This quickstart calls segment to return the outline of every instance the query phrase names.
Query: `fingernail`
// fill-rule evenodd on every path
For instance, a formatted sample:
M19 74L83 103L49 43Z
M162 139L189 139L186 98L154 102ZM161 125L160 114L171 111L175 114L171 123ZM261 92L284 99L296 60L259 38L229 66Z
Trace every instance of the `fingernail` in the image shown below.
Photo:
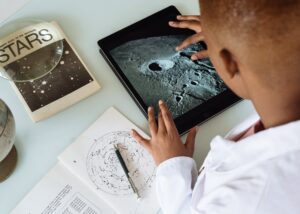
M179 51L180 49L178 45L176 48L176 51Z
M183 16L179 15L178 14L177 19L179 19Z
M191 58L193 60L197 60L197 57L194 55L192 55Z
M174 23L175 22L171 21L170 20L169 25L174 25Z
M150 105L148 108L148 112L151 111L152 107Z
M159 105L162 105L163 103L163 101L161 100L159 100Z

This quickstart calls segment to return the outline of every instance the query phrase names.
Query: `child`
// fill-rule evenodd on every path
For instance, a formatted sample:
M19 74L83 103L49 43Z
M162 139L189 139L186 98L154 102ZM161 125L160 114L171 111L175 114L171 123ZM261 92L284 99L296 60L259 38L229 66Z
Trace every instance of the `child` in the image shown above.
M182 144L174 123L166 105L162 101L158 102L161 110L158 117L158 125L155 121L153 108L149 107L149 126L151 134L151 140L143 139L134 129L132 134L152 155L157 165L157 195L163 212L167 214L180 213L231 214L300 214L300 0L201 0L201 16L179 16L177 21L169 22L174 27L195 29L196 34L184 41L177 49L181 49L193 43L204 40L208 47L208 51L194 54L191 59L196 59L209 56L220 76L233 91L244 99L251 99L259 115L250 118L233 130L224 138L217 136L211 141L211 149L204 162L199 177L197 172L195 163L192 157L194 149L196 131L194 127L188 135L186 144Z

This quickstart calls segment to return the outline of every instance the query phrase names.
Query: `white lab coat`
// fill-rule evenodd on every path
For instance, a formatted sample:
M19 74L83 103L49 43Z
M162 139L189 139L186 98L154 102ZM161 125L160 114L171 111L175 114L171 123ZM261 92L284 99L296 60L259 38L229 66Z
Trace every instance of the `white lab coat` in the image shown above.
M300 121L297 121L273 128L265 130L236 142L228 140L250 127L258 120L258 115L251 117L234 129L224 138L217 136L211 141L211 149L204 162L202 171L199 176L193 159L186 157L176 157L163 162L158 167L156 181L157 196L164 214L183 214L187 213L210 214L300 214Z

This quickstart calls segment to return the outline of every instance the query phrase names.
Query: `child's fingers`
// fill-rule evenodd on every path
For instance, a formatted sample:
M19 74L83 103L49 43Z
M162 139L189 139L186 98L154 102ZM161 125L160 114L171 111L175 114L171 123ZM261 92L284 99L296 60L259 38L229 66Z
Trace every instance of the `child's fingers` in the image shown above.
M208 58L209 57L208 52L207 50L202 50L204 51L200 51L198 52L193 54L191 57L192 60L197 60L205 58Z
M150 152L151 149L149 140L146 139L142 137L139 133L134 130L132 130L131 133L132 137L139 143L144 147Z
M169 24L171 27L178 28L182 28L186 29L186 28L197 32L201 31L201 26L199 22L195 21L170 21Z
M189 20L200 21L200 16L198 15L179 15L175 18L178 18L176 19L182 21L185 20Z
M158 117L158 132L162 133L166 133L166 129L165 124L163 119L162 114L163 113L159 112Z
M187 136L186 143L185 145L189 152L191 156L193 155L195 143L195 139L196 137L197 131L196 127L195 127L191 129Z
M157 124L155 119L155 115L153 107L149 107L148 110L148 125L150 130L151 136L154 136L157 132Z
M159 102L159 106L162 114L162 117L164 121L165 126L167 131L170 132L174 130L174 127L176 130L176 127L171 114L166 105L163 101L160 100Z
M198 33L196 34L195 34L191 36L186 39L180 44L179 44L176 48L177 51L181 50L191 45L204 40L204 37L202 33Z

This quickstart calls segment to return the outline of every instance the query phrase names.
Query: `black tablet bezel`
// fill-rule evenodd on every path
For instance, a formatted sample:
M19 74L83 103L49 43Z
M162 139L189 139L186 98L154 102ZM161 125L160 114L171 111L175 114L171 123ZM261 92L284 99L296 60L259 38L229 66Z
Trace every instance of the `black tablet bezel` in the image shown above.
M175 6L170 6L148 17L125 28L98 41L98 44L100 48L100 52L108 63L118 78L134 100L147 119L147 109L148 107L128 79L111 55L110 52L113 48L118 46L128 41L128 36L130 39L132 32L136 33L134 37L139 37L135 31L140 27L156 21L165 21L166 27L169 28L168 21L175 20L177 15L180 15L180 13ZM183 134L191 128L198 124L203 122L221 112L232 105L241 100L229 89L228 89L223 92L184 114L178 117L174 120L179 133ZM181 33L193 34L193 32L189 30L183 29L168 29L168 32L173 31L173 34L183 34ZM160 36L161 32L151 32L152 36ZM142 34L145 32L141 32L141 38L143 38Z

